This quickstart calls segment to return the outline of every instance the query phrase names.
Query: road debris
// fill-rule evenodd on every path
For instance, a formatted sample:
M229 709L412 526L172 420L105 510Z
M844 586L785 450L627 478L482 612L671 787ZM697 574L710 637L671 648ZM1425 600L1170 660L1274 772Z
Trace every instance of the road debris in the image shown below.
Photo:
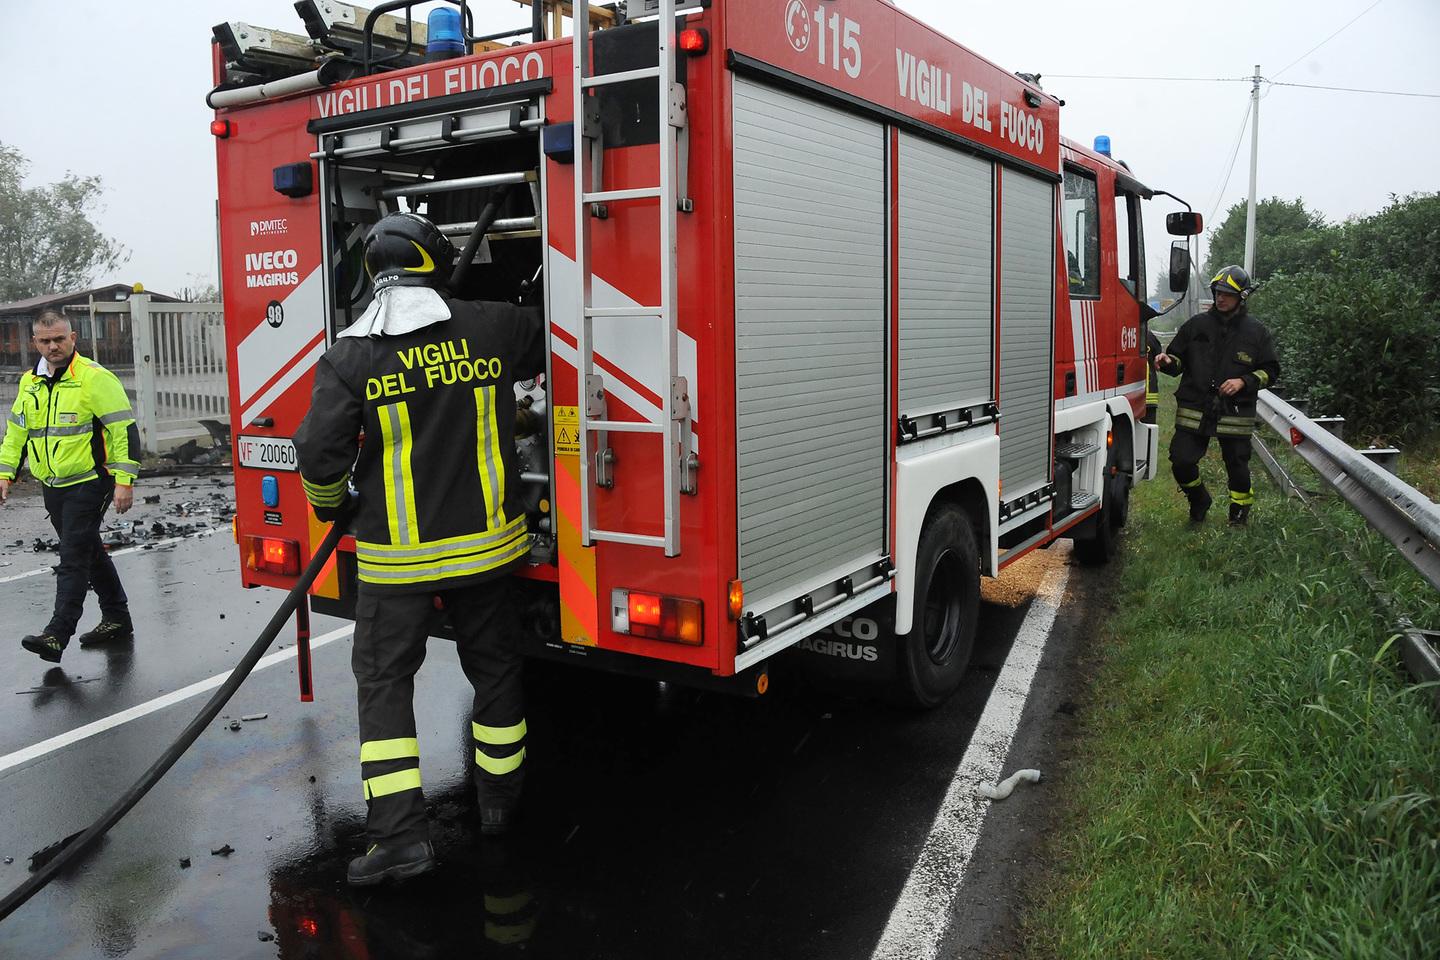
M241 721L237 720L233 720L228 724L230 731L239 731L241 728Z
M227 857L236 850L227 843L220 847L211 850L211 856L218 856Z
M159 494L152 495L143 496L143 503L149 505L158 504L161 498Z
M262 720L268 718L268 713L261 712L263 713L258 713L243 715L240 719L247 722Z
M983 783L978 786L976 791L979 796L993 800L1003 800L1009 797L1018 783L1022 781L1033 783L1038 783L1041 779L1041 772L1036 769L1020 769L998 784Z
M272 942L275 938L274 934L268 931L262 931L257 931L257 937L260 942Z
M179 865L181 869L189 869L191 865L191 859L188 857L184 857L179 859Z
M3 864L8 865L13 864L14 858L9 856L3 857Z

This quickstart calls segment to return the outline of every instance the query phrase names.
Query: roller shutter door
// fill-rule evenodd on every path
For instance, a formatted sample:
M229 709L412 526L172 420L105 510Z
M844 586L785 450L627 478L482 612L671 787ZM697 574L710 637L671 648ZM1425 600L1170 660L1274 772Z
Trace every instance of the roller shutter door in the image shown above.
M734 163L739 574L756 606L791 599L823 572L881 557L884 549L885 381L885 163L883 126L757 83L734 78Z
M1002 173L1000 337L1000 468L1004 499L1010 500L1047 483L1050 475L1053 361L1052 356L1054 290L1054 184L1007 169Z
M993 164L962 152L902 133L899 146L900 415L912 417L961 409L993 399L994 238L993 219Z

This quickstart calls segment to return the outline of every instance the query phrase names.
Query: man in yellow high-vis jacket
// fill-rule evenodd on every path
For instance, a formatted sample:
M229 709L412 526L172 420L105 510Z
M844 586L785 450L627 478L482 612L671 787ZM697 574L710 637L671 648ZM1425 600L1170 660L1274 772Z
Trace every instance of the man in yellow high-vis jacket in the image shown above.
M134 636L126 594L98 532L101 521L112 500L118 513L125 513L133 503L133 485L138 475L138 436L134 416L122 385L112 372L76 352L76 334L62 312L50 309L40 312L33 325L33 344L42 356L35 369L24 374L0 446L0 502L5 501L23 460L42 486L45 505L60 542L55 606L51 621L40 634L23 637L22 646L48 662L58 662L78 625L88 588L93 587L100 601L101 623L78 639L82 645L129 640Z

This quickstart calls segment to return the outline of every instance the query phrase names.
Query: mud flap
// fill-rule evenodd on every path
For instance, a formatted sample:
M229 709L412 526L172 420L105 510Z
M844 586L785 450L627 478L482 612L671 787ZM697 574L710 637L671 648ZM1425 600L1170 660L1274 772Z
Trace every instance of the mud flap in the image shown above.
M869 692L883 688L894 680L896 668L896 639L894 633L895 598L893 594L801 641L782 654L786 667L808 678L859 692Z

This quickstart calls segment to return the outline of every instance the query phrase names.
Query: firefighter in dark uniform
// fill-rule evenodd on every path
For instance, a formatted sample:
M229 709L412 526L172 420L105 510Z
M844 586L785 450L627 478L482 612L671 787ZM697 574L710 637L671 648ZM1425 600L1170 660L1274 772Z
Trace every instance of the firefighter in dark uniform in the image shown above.
M1232 265L1221 269L1212 280L1213 308L1186 321L1166 350L1155 359L1159 370L1181 378L1177 391L1176 427L1169 451L1173 474L1188 502L1191 522L1202 522L1213 500L1200 477L1199 464L1212 436L1217 437L1227 473L1230 496L1229 522L1233 525L1246 524L1254 501L1249 465L1258 391L1274 384L1279 375L1279 365L1270 332L1245 308L1253 284L1244 268Z
M317 366L311 407L294 438L304 492L321 520L349 515L352 484L359 495L353 508L358 583L352 664L358 687L360 756L370 847L348 865L347 879L358 886L414 876L434 867L421 784L413 704L413 679L424 658L428 627L437 597L453 627L462 667L475 690L472 723L482 834L502 833L509 825L523 775L526 730L509 574L526 559L530 545L514 453L515 381L533 378L544 369L544 329L538 311L503 303L458 301L439 293L458 254L431 222L415 214L392 214L379 221L365 238L364 261L376 287L375 298L361 317L339 337Z

